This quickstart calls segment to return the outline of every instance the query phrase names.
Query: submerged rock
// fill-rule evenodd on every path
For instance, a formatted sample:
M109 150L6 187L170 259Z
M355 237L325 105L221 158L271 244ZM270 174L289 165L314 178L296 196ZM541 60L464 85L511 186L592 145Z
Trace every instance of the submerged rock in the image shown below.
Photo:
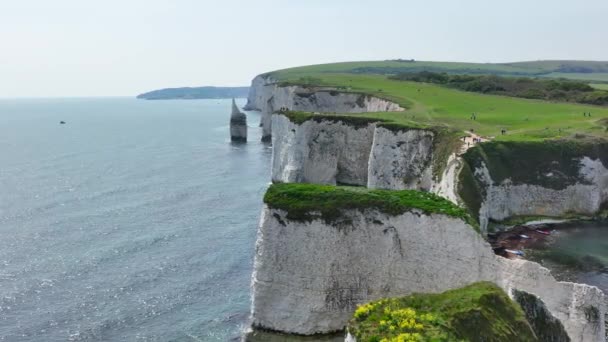
M239 110L235 102L235 99L232 99L232 110L230 122L230 126L231 140L234 142L247 142L247 120L246 115Z

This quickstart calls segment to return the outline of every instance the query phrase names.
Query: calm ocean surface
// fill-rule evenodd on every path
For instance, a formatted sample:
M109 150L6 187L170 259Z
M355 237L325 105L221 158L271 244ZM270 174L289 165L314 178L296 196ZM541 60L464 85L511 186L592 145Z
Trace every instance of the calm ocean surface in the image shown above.
M247 319L250 302L249 289L256 230L264 192L269 181L270 148L259 142L258 114L248 114L250 142L245 145L232 145L228 139L230 100L150 101L123 98L102 99L38 99L0 100L0 341L225 341L237 338Z

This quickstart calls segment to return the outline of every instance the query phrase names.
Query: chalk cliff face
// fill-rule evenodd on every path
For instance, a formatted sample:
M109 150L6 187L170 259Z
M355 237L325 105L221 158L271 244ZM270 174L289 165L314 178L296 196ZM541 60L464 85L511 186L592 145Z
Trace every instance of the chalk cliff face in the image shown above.
M272 181L285 183L302 182L334 185L338 183L354 185L365 185L367 181L367 166L375 125L372 123L358 127L352 126L339 120L324 119L319 121L309 120L301 124L294 124L287 116L275 114L273 118L274 133L273 138Z
M486 193L480 211L480 221L485 227L490 219L498 221L515 216L545 216L558 217L571 214L587 215L591 216L598 212L608 198L608 171L599 160L592 160L584 156L580 161L580 173L588 182L570 185L562 189L553 189L531 184L522 184L516 185L507 180L495 185L487 169L483 167L475 170L475 174L487 186Z
M512 164L507 158L518 158L505 153L483 159L479 158L473 162L468 158L478 190L476 195L479 200L479 220L483 230L491 220L498 221L517 216L539 216L560 217L570 215L586 215L591 216L597 214L608 200L608 170L598 155L591 150L586 151L582 148L578 153L559 152L565 156L551 156L551 151L546 152L546 161L537 162L530 160L527 167ZM506 145L506 149L513 149L517 154L517 147ZM519 168L528 173L523 175Z
M263 139L268 140L271 135L272 127L272 114L282 108L286 108L292 111L298 111L328 113L354 113L396 111L405 110L397 104L383 99L363 94L343 92L327 89L307 88L299 86L282 86L268 75L261 75L253 78L245 110L256 110L262 112L261 125L263 129Z
M562 324L568 338L558 331L557 340L588 341L603 341L605 330L603 322L606 311L604 294L594 286L556 281L548 270L535 263L523 260L510 260L495 256L487 242L461 219L436 214L428 215L416 210L394 216L373 210L349 210L341 222L328 223L322 220L302 221L288 219L285 211L266 207L263 211L258 234L252 286L253 290L252 318L254 326L291 333L305 334L324 333L343 329L357 304L385 297L403 296L415 292L440 292L484 280L495 282L515 298L526 298L530 315L540 312ZM436 130L402 127L369 119L318 115L304 119L291 116L287 113L272 114L283 108L296 111L355 113L369 111L402 110L388 101L359 95L291 86L282 87L268 76L259 76L253 81L246 109L262 111L263 134L273 140L272 181L280 183L346 184L393 190L406 189L429 191L467 206L478 218L484 232L490 220L502 220L516 216L563 216L571 214L596 214L605 207L608 200L608 159L608 146L584 147L562 144L482 143L460 156L448 150L437 151L442 143Z
M407 295L416 292L440 292L483 280L495 282L509 293L512 288L535 295L562 324L573 341L601 341L604 337L603 317L606 311L603 293L595 287L580 284L557 282L546 269L535 263L523 260L509 260L494 255L490 247L473 228L460 219L437 214L428 215L416 210L393 216L374 210L350 210L343 213L343 221L330 224L318 219L307 222L288 219L286 211L265 208L262 214L257 240L253 279L252 317L254 326L279 331L302 334L324 333L343 329L358 304L381 298Z
M379 127L375 130L368 168L368 181L367 185L369 188L392 189L400 190L405 189L415 189L429 191L433 183L431 163L433 148L434 133L430 131L413 129L403 130L391 130L384 127Z
M451 181L434 180L432 170L433 146L435 135L432 131L421 129L411 129L403 130L386 128L370 119L367 123L362 120L351 122L347 118L331 117L316 117L300 124L292 122L286 115L276 113L273 117L274 134L273 139L272 178L273 182L300 182L324 184L345 184L366 186L370 188L389 189L412 189L429 191L434 190L440 193L445 192L446 198L456 200L455 195L449 196L449 189L440 184ZM443 175L453 177L452 173Z

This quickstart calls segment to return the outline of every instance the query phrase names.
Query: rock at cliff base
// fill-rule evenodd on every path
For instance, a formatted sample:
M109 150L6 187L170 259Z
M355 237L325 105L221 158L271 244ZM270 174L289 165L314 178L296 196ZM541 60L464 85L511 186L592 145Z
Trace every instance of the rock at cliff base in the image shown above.
M246 115L239 110L236 104L235 99L232 99L232 110L230 122L230 126L231 140L234 142L247 142L247 120Z

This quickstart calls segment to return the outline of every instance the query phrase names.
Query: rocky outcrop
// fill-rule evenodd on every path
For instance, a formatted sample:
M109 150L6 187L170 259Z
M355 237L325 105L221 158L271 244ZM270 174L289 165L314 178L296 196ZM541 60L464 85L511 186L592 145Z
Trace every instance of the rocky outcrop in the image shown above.
M480 225L484 231L490 221L499 221L518 216L534 216L561 217L573 215L593 216L600 212L608 199L608 171L605 157L601 154L606 146L593 144L576 144L569 142L528 143L485 143L473 149L464 156L470 168L475 184L465 184L462 193L476 189L476 193L465 201L468 206L478 212Z
M597 287L556 281L548 270L535 263L523 260L509 260L494 255L490 247L473 228L460 219L439 214L425 214L417 210L394 216L375 210L344 210L341 222L329 223L320 219L302 221L289 219L286 211L266 207L263 212L258 233L254 267L252 317L254 326L279 331L302 334L330 332L343 329L356 305L385 297L403 296L416 292L440 292L484 280L496 283L508 292L513 289L536 295L544 302L548 310L562 323L571 339L577 341L600 341L604 335L604 327L589 316L588 312L593 311L602 318L606 311L603 294Z
M338 118L325 118L317 120L308 120L300 124L293 123L287 116L278 114L273 116L273 125L275 132L273 139L272 178L273 182L292 183L302 183L366 185L367 181L367 167L375 125L372 120L356 125L352 125Z
M369 188L392 189L400 190L405 189L413 189L429 191L433 185L432 164L434 133L428 130L410 129L390 129L386 127L378 127L375 131L368 166L368 180L367 184Z
M232 111L230 121L230 126L231 140L234 142L247 142L247 120L246 115L239 110L235 102L235 99L232 99Z
M286 114L274 114L273 119L273 126L276 133L273 138L272 181L286 183L295 182L325 184L341 184L358 185L381 189L412 189L436 192L455 202L456 198L453 189L453 180L438 179L433 174L434 144L437 138L436 133L430 130L403 127L390 124L379 123L373 119L332 116L311 116L303 122L297 124ZM454 177L457 165L450 158L447 169L439 176L444 177Z
M526 292L514 289L512 293L513 300L519 304L523 310L526 317L539 341L570 342L571 340L565 330L562 323L551 314L539 297Z
M269 140L272 132L272 114L281 109L287 109L293 111L328 113L359 113L370 112L403 111L404 109L397 104L387 100L365 94L342 92L332 89L312 88L290 85L282 85L268 75L261 75L253 78L245 110L256 110L262 112L261 123L263 130L263 139Z

